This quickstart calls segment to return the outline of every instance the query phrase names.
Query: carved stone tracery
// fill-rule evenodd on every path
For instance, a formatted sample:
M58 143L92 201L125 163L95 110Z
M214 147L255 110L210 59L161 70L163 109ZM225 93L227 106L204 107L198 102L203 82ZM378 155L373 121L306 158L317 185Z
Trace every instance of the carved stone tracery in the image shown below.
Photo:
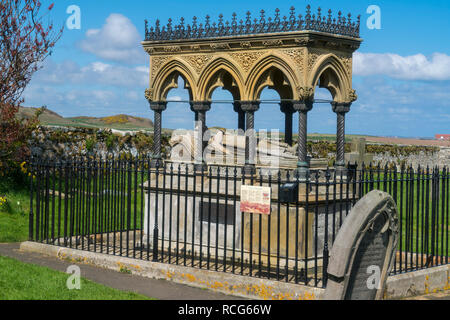
M152 76L156 76L158 72L161 68L165 62L167 62L170 58L166 56L156 56L151 59L151 74Z
M185 61L186 59L190 65L192 65L197 73L198 74L200 74L208 62L212 60L213 56L211 55L196 55L192 56L188 56L184 57Z
M305 50L301 48L300 49L296 48L291 48L293 49L286 49L282 51L285 54L291 58L296 64L296 66L301 73L304 73L305 69L304 70L305 60Z
M250 69L257 61L261 56L265 54L265 52L263 51L256 51L252 52L236 52L230 53L230 55L234 60L238 62L245 72L247 73Z

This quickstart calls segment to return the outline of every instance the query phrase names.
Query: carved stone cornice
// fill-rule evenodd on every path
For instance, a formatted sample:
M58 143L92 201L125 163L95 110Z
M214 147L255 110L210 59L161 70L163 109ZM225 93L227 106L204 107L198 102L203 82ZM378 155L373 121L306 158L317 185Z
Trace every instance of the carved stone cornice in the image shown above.
M261 43L266 47L279 47L283 46L283 41L278 39L279 40L274 39L272 40L266 40Z
M328 34L319 34L308 31L302 31L285 34L250 35L245 37L234 37L213 39L191 40L185 40L158 42L152 42L144 41L142 44L146 52L151 55L166 55L176 53L210 52L221 51L235 51L252 49L283 48L297 48L301 47L316 48L321 48L327 50L337 50L351 53L358 49L362 40Z
M156 50L152 47L144 47L144 50L150 55L152 55L155 51Z
M168 47L164 47L164 51L169 53L173 53L182 51L181 46L166 46Z
M211 44L210 45L211 49L215 51L220 50L226 50L230 49L230 45L227 43L213 43Z
M313 44L314 44L314 40L310 39L311 38L301 37L303 38L298 38L294 40L297 45L305 47L305 46L309 46Z

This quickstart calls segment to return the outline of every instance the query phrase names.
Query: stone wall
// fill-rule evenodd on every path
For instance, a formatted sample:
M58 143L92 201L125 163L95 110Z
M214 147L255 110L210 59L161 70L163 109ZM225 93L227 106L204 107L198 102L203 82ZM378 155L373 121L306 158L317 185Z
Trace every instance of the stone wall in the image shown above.
M153 134L149 132L123 132L109 129L77 128L40 126L33 134L29 143L33 155L40 158L45 157L80 156L93 155L105 157L109 155L116 157L122 154L130 154L134 156L141 154L151 154L153 149ZM396 163L399 168L402 164L411 165L416 169L418 165L431 167L436 166L442 167L450 164L450 147L416 147L412 149L407 146L389 146L366 145L369 154L372 149L378 151L373 153L373 163L383 166L387 164ZM323 142L310 142L311 146L310 155L314 158L320 156L327 155L328 162L332 165L335 155L333 143ZM170 155L169 136L163 135L162 152ZM346 153L353 151L348 143ZM314 152L317 148L321 153ZM378 150L387 150L382 153Z
M122 154L131 154L136 157L139 154L148 154L152 152L153 144L153 134L146 132L131 132L121 133L108 129L80 128L54 127L47 127L41 126L33 133L29 143L32 155L39 158L51 157L84 156L97 156L106 157L109 155L116 157Z
M439 151L430 153L427 153L422 151L418 154L400 155L392 155L388 152L382 153L375 153L373 159L374 163L378 163L383 166L390 163L396 163L399 167L403 164L413 166L411 167L416 168L419 166L424 167L428 166L431 167L438 166L442 168L445 166L450 167L450 148L446 147L440 147Z

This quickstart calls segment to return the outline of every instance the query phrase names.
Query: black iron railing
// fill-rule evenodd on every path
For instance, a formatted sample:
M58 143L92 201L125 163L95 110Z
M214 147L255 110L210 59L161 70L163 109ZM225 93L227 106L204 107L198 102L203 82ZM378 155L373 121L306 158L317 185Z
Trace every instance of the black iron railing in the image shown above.
M258 168L252 175L244 175L242 167L211 166L205 171L194 172L191 164L166 163L163 167L150 169L151 159L96 159L75 158L62 160L32 160L31 165L35 177L31 183L31 205L29 235L30 240L64 247L243 275L323 287L326 283L329 252L342 224L353 206L363 195L375 189L389 192L397 203L400 215L400 240L393 273L401 273L449 263L449 187L450 175L447 168L404 168L400 170L396 168L364 166L360 170L350 164L346 173L329 169L312 171L308 180L300 181L293 170ZM267 186L272 190L270 215L240 212L240 190L242 185ZM294 193L286 195L279 190L289 182L298 182Z
M332 16L332 12L330 9L327 14L322 15L322 9L318 7L317 14L311 14L311 6L307 5L305 16L295 14L295 7L291 7L289 16L280 17L280 10L276 9L274 17L266 18L265 11L261 9L260 14L257 18L252 19L251 13L247 12L245 20L237 20L237 14L233 13L231 22L223 20L223 15L220 13L218 22L211 22L210 16L206 16L204 24L197 21L197 17L193 18L192 24L185 24L184 18L180 18L180 24L176 25L172 25L172 19L169 19L167 26L161 26L159 20L156 20L155 26L149 29L147 19L145 22L145 41L164 41L188 39L204 39L256 34L263 34L298 31L315 31L347 36L355 38L359 38L360 24L360 16L357 17L356 21L352 21L351 13L345 17L339 10L337 18Z

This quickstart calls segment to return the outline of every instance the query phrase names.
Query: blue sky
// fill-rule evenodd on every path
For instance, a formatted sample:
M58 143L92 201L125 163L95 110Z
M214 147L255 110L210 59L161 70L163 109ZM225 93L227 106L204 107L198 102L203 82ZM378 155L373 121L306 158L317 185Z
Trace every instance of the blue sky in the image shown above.
M362 16L361 33L364 42L354 57L354 74L353 85L359 97L347 117L347 133L389 136L432 137L436 133L450 133L450 21L448 17L450 2L434 0L424 1L263 1L189 1L93 0L57 0L51 14L51 18L56 26L64 25L69 15L65 12L70 5L78 5L81 10L81 30L65 30L52 55L33 79L25 93L25 106L39 106L44 105L64 116L104 116L122 113L153 118L143 94L148 84L148 58L140 46L144 33L144 19L148 19L151 26L158 17L164 24L170 17L177 22L183 16L189 22L194 15L201 19L208 14L214 19L221 13L228 19L234 11L242 18L248 9L256 15L262 8L270 16L278 6L283 14L288 14L290 5L296 6L298 13L303 13L308 2L315 11L320 6L324 11L330 9ZM336 119L328 104L315 106L309 115L308 132L335 133ZM192 128L193 115L186 104L170 103L163 117L163 126L171 128ZM215 104L207 116L207 124L211 126L236 127L237 117L229 104ZM277 105L263 105L256 115L256 128L269 129L283 128L284 121ZM381 10L381 30L369 30L365 24L370 14L365 12L370 5L378 5ZM169 92L169 99L186 99L186 91L179 89ZM227 92L219 89L213 93L213 99L229 100L232 96ZM262 99L277 99L277 94L267 88L262 95ZM330 98L329 93L322 89L317 91L317 98ZM47 7L53 2L44 0L42 6Z

